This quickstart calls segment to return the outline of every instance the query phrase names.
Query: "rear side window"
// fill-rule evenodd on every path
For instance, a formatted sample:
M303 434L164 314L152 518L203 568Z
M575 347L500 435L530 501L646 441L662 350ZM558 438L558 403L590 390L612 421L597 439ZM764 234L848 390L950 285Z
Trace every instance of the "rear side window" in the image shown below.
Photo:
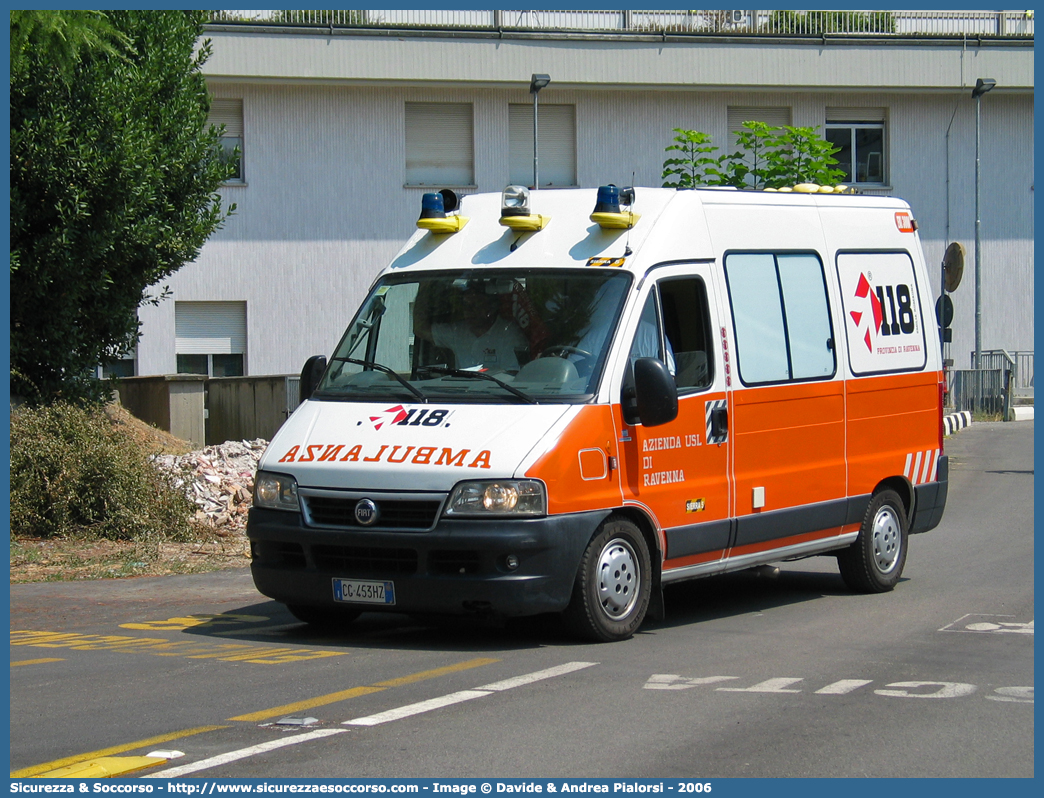
M731 253L725 256L725 270L735 329L738 366L741 381L748 385L827 379L836 373L836 358L822 263L814 253Z
M861 375L922 370L927 363L924 326L913 262L908 252L848 252L837 254L837 267L845 312L844 319L851 369L854 374Z

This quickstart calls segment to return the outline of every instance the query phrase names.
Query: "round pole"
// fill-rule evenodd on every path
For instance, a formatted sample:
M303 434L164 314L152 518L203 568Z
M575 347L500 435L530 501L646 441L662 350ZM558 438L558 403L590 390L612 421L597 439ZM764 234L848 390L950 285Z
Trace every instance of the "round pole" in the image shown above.
M538 165L539 161L537 154L537 97L541 94L539 89L532 93L532 188L536 189L540 188L540 169Z
M981 227L980 210L980 186L981 176L980 169L981 95L976 97L976 125L975 158L975 276L974 284L975 292L975 355L973 367L978 370L981 366L981 244L980 231Z

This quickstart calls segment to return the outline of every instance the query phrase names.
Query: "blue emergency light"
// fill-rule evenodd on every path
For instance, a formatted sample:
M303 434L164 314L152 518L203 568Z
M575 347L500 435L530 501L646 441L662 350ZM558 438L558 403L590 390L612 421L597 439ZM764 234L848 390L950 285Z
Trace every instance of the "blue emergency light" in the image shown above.
M629 206L634 203L635 193L634 189L630 187L622 189L613 184L598 187L595 207L590 217L592 221L604 229L631 229L641 217L632 211L621 211L621 203Z
M457 206L456 195L445 188L441 193L423 193L421 212L417 224L418 228L428 230L436 234L449 234L457 232L465 226L469 219L458 214L448 215L446 211L447 202L451 211L456 210Z
M443 196L439 193L425 193L422 197L422 204L420 218L446 218Z

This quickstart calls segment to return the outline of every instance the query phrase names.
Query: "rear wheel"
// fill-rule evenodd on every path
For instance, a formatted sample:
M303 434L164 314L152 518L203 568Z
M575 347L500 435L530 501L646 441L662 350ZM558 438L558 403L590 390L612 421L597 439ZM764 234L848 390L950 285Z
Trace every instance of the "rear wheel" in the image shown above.
M333 629L347 626L362 614L361 610L354 609L307 605L286 605L289 612L300 621L314 626Z
M867 509L858 538L849 548L838 554L838 562L841 575L848 587L857 592L872 593L886 592L892 590L902 574L907 555L908 532L905 508L898 494L892 490L883 490L873 497Z
M579 636L601 642L612 642L630 638L645 619L651 592L651 568L648 547L639 529L631 522L618 517L609 517L591 541L582 558L574 585L571 602L563 615L567 623Z

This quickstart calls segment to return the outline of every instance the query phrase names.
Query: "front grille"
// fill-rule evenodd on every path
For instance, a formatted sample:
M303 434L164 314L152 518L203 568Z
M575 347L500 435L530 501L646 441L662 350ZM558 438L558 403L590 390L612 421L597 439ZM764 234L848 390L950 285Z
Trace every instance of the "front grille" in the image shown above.
M382 500L377 497L371 497L379 509L379 517L376 523L366 526L359 524L355 517L355 508L359 498L335 498L315 496L305 496L311 524L315 525L365 529L400 529L427 530L435 525L442 502L438 500L408 500L396 499Z
M287 542L263 541L255 541L251 546L254 560L260 564L269 567L301 569L306 568L306 560L303 547L299 544Z
M418 560L417 550L403 548L357 547L326 545L317 545L312 547L312 555L319 570L336 573L340 576L387 576L395 574L413 574L417 572Z

